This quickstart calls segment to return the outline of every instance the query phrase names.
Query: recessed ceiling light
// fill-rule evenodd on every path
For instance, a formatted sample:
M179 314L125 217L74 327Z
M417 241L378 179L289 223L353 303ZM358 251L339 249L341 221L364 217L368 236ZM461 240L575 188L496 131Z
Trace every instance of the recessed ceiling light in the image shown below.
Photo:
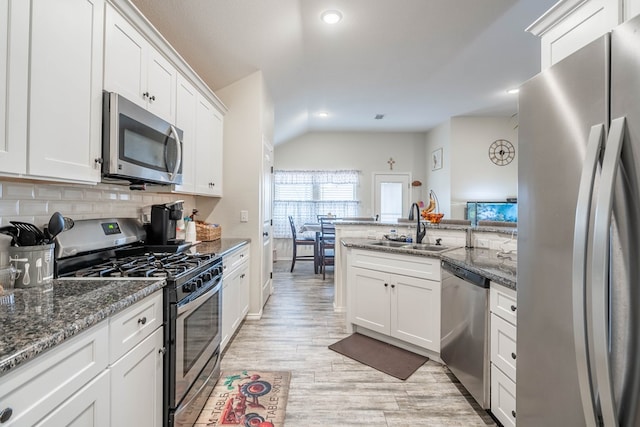
M327 112L319 112L317 115L322 118L325 118L329 116L329 113Z
M511 88L513 89L508 89L507 92L509 94L515 94L519 93L519 88Z
M384 118L384 114L376 114L374 118L374 119L379 120L383 119Z
M327 10L321 14L321 17L322 21L328 24L335 24L341 21L342 17L342 13L336 10Z

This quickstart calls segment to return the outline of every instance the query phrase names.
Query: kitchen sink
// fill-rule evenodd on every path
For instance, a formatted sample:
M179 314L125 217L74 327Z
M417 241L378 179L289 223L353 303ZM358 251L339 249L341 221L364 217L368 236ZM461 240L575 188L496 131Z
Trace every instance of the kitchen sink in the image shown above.
M444 251L445 250L449 249L448 247L439 245L425 244L406 244L406 248L436 252Z
M387 241L374 241L376 242L367 243L374 246L395 247L395 248L404 247L405 247L411 244L405 242Z
M430 244L417 244L404 242L390 241L373 241L368 243L368 245L386 247L396 248L403 249L410 249L426 251L431 252L438 252L450 249L446 246Z

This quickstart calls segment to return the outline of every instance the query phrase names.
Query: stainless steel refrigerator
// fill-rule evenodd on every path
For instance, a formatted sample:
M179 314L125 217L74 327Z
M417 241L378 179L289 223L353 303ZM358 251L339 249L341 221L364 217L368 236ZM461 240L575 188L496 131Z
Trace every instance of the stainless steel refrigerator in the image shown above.
M624 24L531 79L521 88L519 102L519 151L518 223L516 421L520 427L561 426L640 426L640 18Z

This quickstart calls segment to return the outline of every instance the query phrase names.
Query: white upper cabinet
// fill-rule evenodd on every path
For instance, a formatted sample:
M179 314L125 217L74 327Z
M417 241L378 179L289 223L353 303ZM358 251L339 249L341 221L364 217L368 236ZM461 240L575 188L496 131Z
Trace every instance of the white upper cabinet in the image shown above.
M29 38L29 3L23 0L0 0L0 102L0 126L0 172L18 174L26 172L27 100L28 96L28 58L25 54L28 50Z
M45 0L22 1L12 0L0 0L0 58L4 59L0 66L0 173L12 176L30 176L42 179L87 182L94 183L100 181L100 165L96 160L101 157L101 110L104 0L64 0L53 2Z
M610 31L616 26L640 13L640 0L562 0L557 3L535 22L528 27L527 31L541 38L541 68L545 69L573 53L592 41Z
M175 189L178 192L194 193L195 189L195 178L196 174L195 169L196 151L196 112L198 93L192 84L185 78L178 74L176 98L177 99L176 112L176 126L183 131L183 152L182 167L183 181L182 185L177 185Z
M171 123L175 123L175 109L177 72L175 67L167 60L119 13L111 6L107 4L105 24L105 64L104 87L107 91L116 92Z
M223 131L223 117L206 98L199 94L197 103L196 126L197 150L195 164L195 193L205 195L222 197L222 153Z
M96 182L100 179L100 165L95 161L101 157L101 144L103 37L104 0L64 0L53 2L46 0L33 0L31 14L30 57L30 77L28 155L28 175Z

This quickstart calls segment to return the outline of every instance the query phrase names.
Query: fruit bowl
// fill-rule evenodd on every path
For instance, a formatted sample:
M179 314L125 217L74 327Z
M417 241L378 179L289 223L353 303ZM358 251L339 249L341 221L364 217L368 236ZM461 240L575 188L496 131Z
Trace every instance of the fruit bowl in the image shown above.
M430 222L435 224L440 223L444 215L444 213L436 213L432 212L426 214L426 218L425 219Z

